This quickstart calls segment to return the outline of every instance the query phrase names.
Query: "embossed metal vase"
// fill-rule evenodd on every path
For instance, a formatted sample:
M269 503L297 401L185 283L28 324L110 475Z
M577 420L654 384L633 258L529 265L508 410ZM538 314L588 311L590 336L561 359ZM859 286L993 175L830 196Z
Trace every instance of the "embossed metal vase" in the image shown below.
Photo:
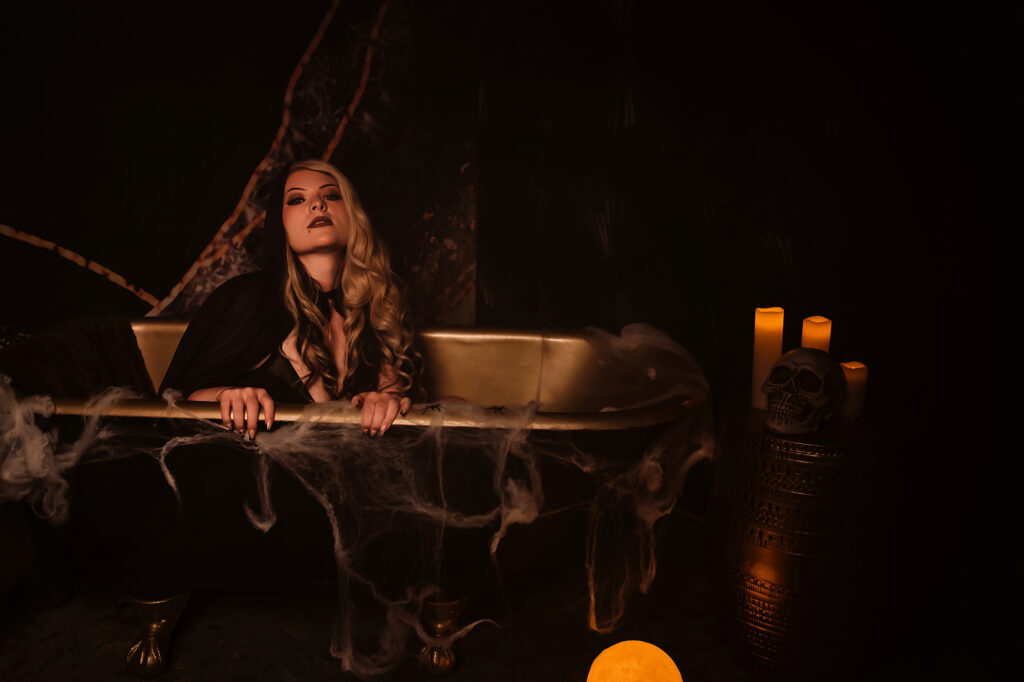
M759 670L791 679L837 671L852 654L860 635L858 605L862 588L857 579L862 562L863 505L865 500L866 448L861 427L851 423L827 433L786 437L763 430L763 411L755 411L727 422L723 436L726 451L728 523L724 524L726 537L723 587L731 630L741 656Z

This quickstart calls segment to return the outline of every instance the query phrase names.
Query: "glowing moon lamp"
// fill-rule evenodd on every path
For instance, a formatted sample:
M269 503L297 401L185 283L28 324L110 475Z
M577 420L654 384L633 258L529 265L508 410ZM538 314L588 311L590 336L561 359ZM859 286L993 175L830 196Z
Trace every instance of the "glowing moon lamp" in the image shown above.
M670 656L657 646L638 640L626 640L618 643L602 651L592 663L586 682L682 682L681 674Z

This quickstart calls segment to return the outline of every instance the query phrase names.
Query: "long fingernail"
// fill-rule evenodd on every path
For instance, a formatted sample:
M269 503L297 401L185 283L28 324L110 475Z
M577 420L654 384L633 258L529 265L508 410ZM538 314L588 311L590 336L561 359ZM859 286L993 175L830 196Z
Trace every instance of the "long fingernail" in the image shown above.
M248 435L250 440L254 440L256 433L256 429L251 429L248 431Z
M272 426L273 422L271 420L267 419L265 420L266 428L269 430Z

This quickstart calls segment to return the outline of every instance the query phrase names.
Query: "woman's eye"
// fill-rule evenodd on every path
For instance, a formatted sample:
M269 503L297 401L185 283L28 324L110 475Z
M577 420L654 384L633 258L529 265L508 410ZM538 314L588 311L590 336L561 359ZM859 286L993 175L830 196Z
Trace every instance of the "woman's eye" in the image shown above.
M287 200L287 204L292 206L297 205L303 202L304 198L300 196L296 196Z
M330 193L332 194L328 194L324 197L328 200L333 201L337 201L342 199L340 193Z

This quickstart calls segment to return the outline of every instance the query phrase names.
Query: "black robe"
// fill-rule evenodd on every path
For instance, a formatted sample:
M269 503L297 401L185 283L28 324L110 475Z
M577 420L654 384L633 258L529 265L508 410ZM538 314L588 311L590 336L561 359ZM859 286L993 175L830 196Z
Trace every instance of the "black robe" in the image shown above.
M313 402L281 350L281 344L295 325L283 302L283 280L262 271L236 276L213 291L193 318L181 340L160 387L160 395L169 387L180 391L185 398L197 389L221 386L254 386L266 389L275 401L281 403ZM375 332L366 325L358 340L360 361L355 373L342 386L342 399L360 392L377 390L382 346ZM317 303L326 313L330 304L340 308L337 302L338 291L320 295Z

